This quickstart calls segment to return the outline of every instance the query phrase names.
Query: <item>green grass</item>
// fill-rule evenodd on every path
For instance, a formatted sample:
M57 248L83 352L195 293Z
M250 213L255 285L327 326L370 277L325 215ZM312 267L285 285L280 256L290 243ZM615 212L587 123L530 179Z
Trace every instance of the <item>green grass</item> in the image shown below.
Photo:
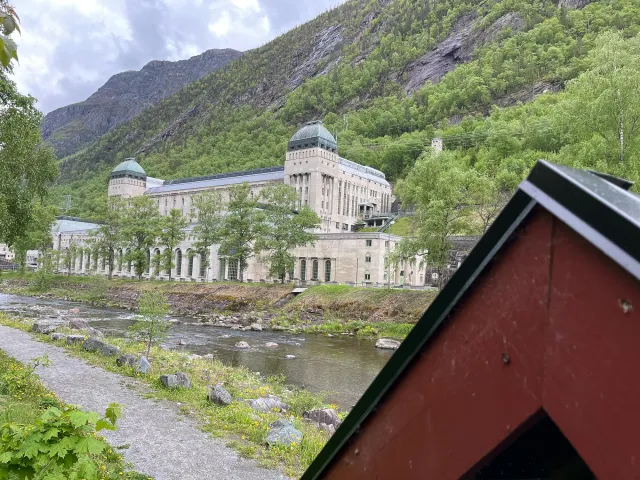
M413 234L413 217L401 217L396 219L393 225L390 226L389 233L400 236L409 236Z
M52 407L60 408L65 404L43 385L39 378L26 366L10 357L0 349L0 425L11 423L29 427L34 425L47 408ZM109 450L105 453L95 456L96 464L101 471L100 478L106 480L122 479L135 480L149 479L149 477L141 475L131 470L123 460L121 455L113 450Z
M265 378L243 367L226 366L220 360L196 359L190 361L185 353L163 350L153 346L150 358L153 368L153 375L140 375L134 369L118 367L114 358L84 351L80 344L70 345L52 341L49 336L31 334L40 340L61 345L67 352L103 369L138 379L151 387L150 397L182 403L181 411L196 418L204 431L210 432L213 436L226 438L240 454L253 456L264 466L271 468L280 468L287 476L300 476L328 440L328 434L302 420L302 413L309 409L328 406L337 409L336 405L327 405L322 395L313 394L308 391L285 385L283 376ZM287 415L298 429L303 432L302 444L286 447L265 447L263 443L270 423L282 416L275 412L258 412L251 409L245 401L270 394L275 395L291 406ZM181 371L189 375L193 387L188 390L168 390L163 388L159 380L159 375ZM210 404L207 399L207 385L223 384L235 400L230 406L223 407ZM109 339L110 343L119 347L122 353L140 354L144 349L140 343L124 339ZM0 323L26 331L30 331L32 320L0 316Z

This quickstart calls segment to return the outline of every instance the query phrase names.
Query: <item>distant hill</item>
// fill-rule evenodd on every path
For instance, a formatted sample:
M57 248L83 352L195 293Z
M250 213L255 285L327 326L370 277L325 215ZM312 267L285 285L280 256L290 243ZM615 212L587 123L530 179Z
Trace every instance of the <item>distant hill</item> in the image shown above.
M320 118L337 137L340 155L384 171L392 182L403 179L435 135L445 136L445 149L458 149L471 165L504 164L515 180L525 173L530 158L551 157L573 138L553 135L552 122L543 115L551 110L551 101L535 102L540 125L530 129L537 137L529 139L518 125L504 125L508 114L498 114L541 97L562 96L566 83L590 68L589 55L604 32L621 32L629 38L640 31L640 0L350 0L193 82L110 131L80 151L61 159L61 173L54 200L73 194L71 215L97 217L104 206L108 171L125 158L135 156L150 176L168 179L282 165L288 139L303 122Z
M226 65L231 61L241 56L242 52L230 49L212 49L186 60L176 61L151 61L139 71L126 71L113 76L85 101L59 108L45 116L42 126L43 138L54 147L59 157L67 156L79 150L113 128L126 122L145 109L177 91L186 85Z

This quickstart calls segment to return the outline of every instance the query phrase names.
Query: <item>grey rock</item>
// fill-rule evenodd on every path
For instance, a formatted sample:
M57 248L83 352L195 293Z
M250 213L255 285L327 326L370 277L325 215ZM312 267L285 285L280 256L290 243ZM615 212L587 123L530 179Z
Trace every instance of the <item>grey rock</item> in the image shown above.
M183 346L187 344L185 340L181 339L179 339L177 343L177 345Z
M593 2L595 0L559 0L558 6L563 7L569 9L579 9L583 8Z
M192 354L187 357L187 358L190 362L191 361L199 359L201 359L204 358L200 355L196 354Z
M280 345L274 342L266 342L265 345L265 347L272 348L276 348Z
M337 428L341 423L337 413L334 409L327 408L325 409L315 409L307 411L303 413L303 417L309 420L318 424L322 424L331 425Z
M134 355L128 354L124 354L126 355L122 355L116 360L116 364L119 366L131 367L135 367L138 362L138 360Z
M32 331L35 333L48 334L52 333L59 327L57 326L59 325L48 322L35 322L32 327Z
M271 395L267 397L261 397L257 399L250 401L250 407L255 410L265 412L280 411L284 411L289 410L289 406L281 401L279 398Z
M277 420L269 425L270 429L264 443L270 446L277 445L287 446L293 443L301 443L303 436L302 432L296 429L291 422L284 420Z
M330 436L334 434L336 430L336 428L335 426L331 424L326 424L323 423L319 424L319 429L328 433L329 433Z
M106 356L113 356L118 354L119 350L117 347L110 345L99 339L92 337L90 337L84 341L83 346L84 349L91 352L98 352Z
M84 341L86 337L83 335L68 335L66 339L67 344L71 344L83 342Z
M136 369L138 373L146 374L150 373L152 369L151 365L147 359L145 358L147 357L142 356L138 365L137 369Z
M177 372L174 374L168 375L164 375L160 376L160 380L164 387L171 389L181 388L188 389L191 387L191 382L189 378L185 373L181 372Z
M78 319L73 319L69 321L69 327L73 329L85 329L89 328L89 324L86 320Z
M242 55L242 53L231 49L212 49L189 59L174 62L166 61L151 61L139 71L126 71L113 76L85 101L59 108L47 114L42 124L42 137L53 145L60 159L75 152L110 130L126 122L151 105L155 104L187 85L216 70Z
M254 331L262 331L263 329L262 325L258 323L253 323L250 325L250 329Z
M88 334L93 336L100 337L104 337L104 333L101 331L97 329L92 327L89 327L85 329Z
M51 339L55 341L63 341L66 339L66 335L61 333L52 333L50 336Z
M206 354L202 357L205 359L212 360L214 359L214 355L212 354Z
M242 349L249 349L250 347L250 346L247 342L241 341L240 341L235 344L236 349L237 348Z
M381 338L376 341L375 347L377 348L384 349L398 349L401 343L402 342L400 342L396 340L384 338Z
M218 384L214 386L209 386L208 396L208 400L212 403L220 405L228 405L232 403L232 398L228 391Z

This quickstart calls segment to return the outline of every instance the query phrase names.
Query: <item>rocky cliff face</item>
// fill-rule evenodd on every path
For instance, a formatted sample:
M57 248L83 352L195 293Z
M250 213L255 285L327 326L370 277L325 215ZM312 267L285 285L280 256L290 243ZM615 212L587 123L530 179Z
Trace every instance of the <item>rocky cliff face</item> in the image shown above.
M189 59L175 62L165 61L151 61L139 71L128 71L114 75L101 87L85 101L60 108L46 115L42 127L43 138L55 148L57 155L61 158L76 152L116 126L126 122L145 109L177 91L186 85L224 66L242 55L242 52L230 49L219 50L214 49Z

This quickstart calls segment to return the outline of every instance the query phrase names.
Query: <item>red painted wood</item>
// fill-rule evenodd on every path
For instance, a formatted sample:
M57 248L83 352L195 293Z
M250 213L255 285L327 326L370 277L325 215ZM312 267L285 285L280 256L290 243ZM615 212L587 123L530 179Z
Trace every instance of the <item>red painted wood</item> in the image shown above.
M557 220L554 239L549 325L545 362L547 372L544 393L544 407L549 414L600 480L640 479L640 283L585 240ZM633 309L625 314L620 304L623 300L629 302Z
M519 233L517 240L503 249L485 274L481 276L459 305L451 318L404 376L331 466L326 478L339 479L397 479L428 478L442 480L459 478L490 452L523 422L540 408L542 401L550 253L553 218L539 209ZM509 354L511 361L507 366L503 361L503 353Z

